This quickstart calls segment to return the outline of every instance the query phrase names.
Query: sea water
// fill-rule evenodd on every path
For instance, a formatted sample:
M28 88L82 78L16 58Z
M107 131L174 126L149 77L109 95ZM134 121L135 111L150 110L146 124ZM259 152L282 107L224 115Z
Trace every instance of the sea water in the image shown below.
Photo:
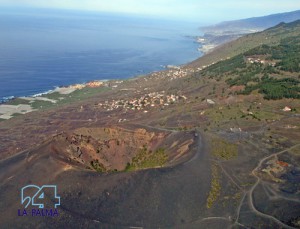
M167 65L178 65L186 63L200 57L201 53L197 50L198 46L193 36L199 35L198 24L194 23L173 21L161 19L121 14L116 14L59 10L33 9L0 9L0 100L10 97L29 96L50 90L57 86L62 86L94 80L115 79L122 79L145 74L152 71L161 70Z

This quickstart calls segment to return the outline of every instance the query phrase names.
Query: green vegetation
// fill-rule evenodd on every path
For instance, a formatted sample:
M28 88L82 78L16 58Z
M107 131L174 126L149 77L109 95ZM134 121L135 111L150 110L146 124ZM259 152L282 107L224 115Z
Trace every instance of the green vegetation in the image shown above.
M212 164L211 169L212 173L211 188L209 194L207 198L207 205L206 203L207 208L211 208L220 195L221 189L220 181L220 177L217 165L216 164Z
M26 105L30 104L30 101L28 100L18 98L14 98L16 99L13 99L7 102L6 104L9 105L15 105L26 104Z
M300 156L300 146L297 147L289 150L290 153L295 155Z
M245 68L246 66L246 64L244 60L242 55L238 55L234 57L227 60L221 61L211 66L206 68L204 72L208 75L211 76L213 76L221 74L225 72L230 72L238 68Z
M61 94L58 92L54 92L52 93L43 95L41 96L49 99L58 100L59 100L63 99L67 97L69 97L67 96L73 93L67 94Z
M240 93L245 94L249 94L254 90L258 89L259 92L263 94L265 99L274 99L291 98L300 99L300 87L298 86L300 82L297 80L291 78L277 79L279 80L270 77L268 76L264 76L266 77L262 77L261 81L257 84L252 86L246 86L245 90Z
M280 70L291 72L299 72L300 70L300 54L299 56L300 50L300 39L297 35L297 37L289 37L285 39L282 40L279 45L275 46L262 45L245 53L246 56L257 55L266 55L268 56L267 60L276 60L278 61L276 65Z
M51 107L55 105L56 104L49 101L38 100L34 100L32 101L19 98L16 98L11 100L6 103L8 105L19 105L23 104L28 105L32 105L30 106L34 109L39 109L44 108Z
M214 138L212 141L212 154L217 157L223 159L228 160L233 158L237 156L238 154L238 148L236 144L234 144L230 143L218 138Z
M31 105L32 108L35 109L43 109L51 107L55 105L56 104L49 101L35 100Z
M111 89L107 87L90 88L88 87L82 89L78 90L66 95L56 92L49 94L42 95L42 97L54 100L56 100L56 103L52 103L51 101L35 100L31 101L18 98L12 100L7 103L9 105L16 105L25 104L30 105L34 109L46 109L66 104L69 104L73 102L80 101Z
M218 81L225 77L226 83L230 86L238 86L242 85L246 88L238 93L247 95L256 90L260 93L263 94L265 99L272 100L287 98L300 99L300 82L297 77L296 73L300 72L300 37L288 37L275 46L261 45L246 52L243 55L241 54L227 60L221 61L206 68L202 73L205 76L216 79ZM287 74L291 77L286 77Z
M274 109L273 105L270 106L266 104L262 105L254 105L250 101L245 101L241 104L233 104L225 106L219 106L212 107L206 110L205 111L204 115L209 118L207 122L204 130L206 131L210 128L215 128L219 129L221 126L228 129L237 125L240 126L249 126L256 125L260 122L265 122L269 120L279 120L285 116L279 113L275 112L274 113ZM279 105L276 109L281 110L284 105Z
M219 124L224 122L228 122L228 120L235 120L244 114L238 106L228 106L226 107L225 107L221 110L220 111L218 107L214 107L206 110L205 115L209 117L212 123L213 121L215 124Z
M86 88L76 90L73 92L69 94L65 95L57 93L57 92L45 95L43 97L51 99L57 100L57 103L52 104L52 106L56 106L64 104L68 104L74 102L83 100L87 98L89 98L103 92L110 90L110 88L106 87L102 87L94 88L84 87Z
M85 99L93 96L105 91L110 90L110 88L106 87L98 87L94 88L86 87L85 88L79 89L69 94L64 95L57 92L49 94L43 95L43 97L56 100L59 101L56 103L60 104L72 102Z
M23 115L20 113L14 113L10 116L15 117Z
M98 172L105 172L106 170L103 164L99 162L99 161L97 158L96 160L92 160L90 163L92 168Z
M231 191L233 193L226 195L224 195L221 202L223 207L225 208L226 207L230 205L235 205L233 206L237 207L241 200L243 193L243 192L237 189L232 188Z
M125 171L132 171L140 169L152 168L157 167L162 167L167 161L168 157L164 149L161 148L156 150L155 152L149 151L148 151L146 147L143 147L132 160L132 162L127 164Z

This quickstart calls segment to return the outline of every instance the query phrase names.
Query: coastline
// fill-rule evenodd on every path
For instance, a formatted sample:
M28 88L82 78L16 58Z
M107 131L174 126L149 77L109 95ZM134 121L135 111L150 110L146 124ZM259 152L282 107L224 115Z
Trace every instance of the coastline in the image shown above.
M54 88L34 93L36 94L31 94L29 93L16 96L11 93L11 95L7 95L2 97L0 97L0 107L2 104L6 104L15 99L22 98L32 98L39 97L41 96L50 94L54 92L63 92L65 88L71 88L75 86L76 87L82 88L86 85L92 82L102 82L107 83L111 81L122 80L127 80L135 78L140 77L146 76L156 72L161 72L170 69L177 69L177 70L181 67L185 66L200 58L206 54L201 48L202 44L201 46L195 49L200 54L196 58L191 60L187 60L186 62L175 65L174 64L170 64L160 65L159 68L151 70L151 71L145 73L141 73L143 72L142 70L140 74L133 74L129 76L124 78L120 78L102 79L97 79L89 80L85 82L80 82L73 84L68 84L60 86L51 86ZM194 43L198 43L197 40L198 36L194 37L193 36ZM1 116L1 111L0 114Z
M77 101L87 97L85 95L99 92L103 90L112 90L117 88L125 81L129 81L149 76L158 76L164 74L172 80L178 78L184 77L193 72L197 70L202 70L202 68L193 69L186 67L192 62L188 62L179 66L171 65L166 65L163 70L153 71L145 75L132 76L128 78L120 80L119 79L101 80L95 80L80 84L74 84L67 86L56 87L52 90L50 90L30 96L16 97L4 103L0 104L0 121L8 120L14 117L42 109L54 106L58 106L61 104L65 104L71 101L74 101L74 97L77 97Z
M93 88L106 87L109 80L94 80L85 83L79 84L73 84L68 86L56 87L52 90L36 94L31 96L15 97L11 98L11 99L0 104L0 120L7 120L19 115L25 114L35 111L39 109L33 106L32 106L35 102L39 103L40 102L46 102L54 104L57 104L60 100L64 99L63 96L66 96L76 91L76 90L80 90L86 88ZM53 99L46 97L55 94L62 96L55 99Z
M114 82L119 83L124 80L132 80L136 78L148 76L153 74L160 73L166 71L174 72L174 78L178 77L183 73L182 70L186 66L187 66L194 61L202 57L207 53L202 50L198 46L199 55L196 59L187 61L188 62L178 65L174 65L170 64L161 66L163 69L154 70L146 74L142 75L132 75L128 77L121 80L117 79L108 79L94 80L83 83L72 84L65 86L57 86L53 89L31 95L19 96L9 96L1 98L0 103L0 121L7 120L16 116L32 112L38 110L44 106L42 105L33 107L34 103L40 104L38 103L46 102L58 105L59 101L64 99L63 96L68 96L74 92L79 91L85 88L110 88L112 89L118 85L110 85ZM55 99L51 98L55 94ZM168 76L173 77L172 75L168 74ZM195 37L196 41L197 43L197 37ZM201 68L196 70L203 70Z
M47 102L55 104L60 100L64 98L58 96L58 100L46 98L53 94L57 94L62 96L66 96L76 91L81 90L85 88L94 88L107 87L114 88L118 86L116 85L109 86L114 82L117 83L121 83L125 80L131 80L136 78L143 77L157 73L168 71L176 71L180 72L182 67L186 66L194 60L185 63L177 66L175 65L169 65L161 66L164 68L159 70L154 70L144 75L131 76L125 79L120 80L118 79L112 79L94 80L83 83L72 84L67 86L57 86L53 89L38 93L33 95L17 97L13 96L9 96L5 97L0 100L0 121L7 120L19 115L21 115L35 111L40 109L32 106L34 102ZM202 54L197 59L206 54L197 50Z
M91 85L95 83L98 84L103 84L111 80L115 80L116 79L110 79L110 80L106 79L102 79L100 80L93 80L86 82L82 83L72 84L65 86L54 86L54 89L52 89L38 93L31 95L17 96L6 96L0 99L0 105L5 104L11 101L12 100L19 98L33 98L40 97L44 95L46 95L57 92L61 94L67 94L71 93L77 89L81 89L87 86L93 87Z
M141 77L145 77L149 76L158 75L165 73L168 78L169 76L171 80L187 76L187 75L196 71L200 71L206 68L215 63L208 64L195 67L191 67L194 62L203 57L204 57L217 48L227 42L226 41L220 42L213 44L210 43L209 39L204 41L200 36L195 37L195 42L200 44L198 50L201 55L195 59L179 65L168 65L160 66L164 69L154 70L146 74L140 75L132 75L126 78L122 79L110 79L94 80L83 83L73 84L66 86L55 87L54 89L39 93L29 96L17 97L11 96L6 102L0 101L0 121L6 120L16 116L24 114L44 108L44 104L40 105L41 102L50 103L46 107L50 104L58 106L60 102L64 101L64 97L72 97L72 93L80 92L82 90L86 88L95 89L99 88L99 90L104 89L115 89L118 85L124 81L129 80L133 80ZM39 105L37 106L33 106L35 102ZM222 40L222 34L219 39ZM30 105L29 107L22 105ZM82 94L86 94L84 91ZM15 104L14 101L18 101Z

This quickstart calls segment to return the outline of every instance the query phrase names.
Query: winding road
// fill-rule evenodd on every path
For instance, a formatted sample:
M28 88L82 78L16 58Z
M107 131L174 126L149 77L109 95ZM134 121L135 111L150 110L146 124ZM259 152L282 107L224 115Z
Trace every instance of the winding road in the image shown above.
M275 222L281 226L285 228L293 229L295 227L292 227L288 225L285 224L273 216L269 215L268 215L257 210L255 207L253 199L253 193L258 184L261 182L261 178L254 173L262 166L262 164L273 157L277 156L286 152L289 150L293 149L300 146L300 144L297 144L289 148L276 153L270 155L261 159L258 164L256 168L252 171L252 175L257 179L255 184L253 185L249 191L245 192L238 208L236 223L238 223L238 221L242 204L243 204L245 198L248 194L249 200L249 205L252 211L256 214L262 217L266 218Z

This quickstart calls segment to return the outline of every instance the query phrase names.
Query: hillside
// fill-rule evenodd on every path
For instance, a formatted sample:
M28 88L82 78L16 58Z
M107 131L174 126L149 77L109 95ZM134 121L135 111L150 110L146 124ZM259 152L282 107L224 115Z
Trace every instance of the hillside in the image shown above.
M282 39L279 45L270 46L268 45L261 45L248 51L227 60L218 62L218 63L206 68L199 74L202 76L207 76L210 78L215 78L219 81L226 80L229 86L243 86L243 90L238 93L245 94L251 94L253 91L258 90L258 92L263 94L265 99L276 99L289 98L300 99L299 74L300 70L300 40L298 36Z
M66 95L50 94L42 98L61 101L54 104L44 99L33 105L39 110L0 122L0 179L1 213L0 220L2 228L34 227L61 228L212 228L216 229L231 228L300 228L299 184L300 164L300 78L299 54L300 48L300 20L292 23L282 24L259 33L251 34L223 46L211 53L179 69L172 69L122 81L110 81L100 87L79 89ZM58 217L16 217L16 211L25 207L19 201L21 187L30 184L49 184L57 184L61 202ZM44 203L48 206L54 204L50 193L45 191ZM23 103L21 98L11 101L17 106Z
M216 62L220 60L224 60L248 51L251 49L263 44L273 46L279 44L282 39L290 37L295 37L300 36L300 20L290 23L282 23L276 26L261 32L246 35L234 41L225 44L217 48L203 57L198 59L187 65L188 67L199 68L203 68Z
M201 45L199 50L206 54L211 52L217 47L221 45L237 39L245 35L260 31L272 27L281 23L289 23L300 19L300 10L296 11L285 13L271 15L267 16L251 18L233 21L223 22L216 25L209 26L199 28L205 34L197 38L197 40Z

